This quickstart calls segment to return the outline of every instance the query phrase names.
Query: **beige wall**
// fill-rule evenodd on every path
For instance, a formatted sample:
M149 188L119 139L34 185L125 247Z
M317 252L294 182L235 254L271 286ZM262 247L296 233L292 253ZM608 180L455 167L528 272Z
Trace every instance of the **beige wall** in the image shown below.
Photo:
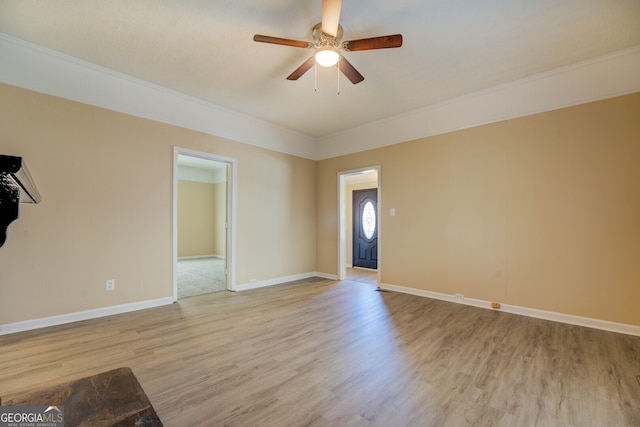
M266 280L315 271L315 234L316 214L315 191L315 162L188 130L0 84L0 154L24 156L43 198L39 205L21 205L20 218L9 225L7 242L0 250L0 325L8 323L172 296L172 175L173 147L177 146L237 159L237 284L249 283L251 279ZM116 279L116 291L106 293L105 279Z
M178 180L178 257L225 256L226 183L210 183L182 180Z
M39 205L21 204L20 218L9 226L7 243L0 249L0 324L172 296L172 172L173 146L237 158L237 284L276 278L315 271L337 274L337 172L381 165L382 283L470 297L640 326L640 178L640 93L446 134L351 155L316 162L0 84L0 153L25 157L44 200ZM116 292L104 292L105 279L116 279ZM396 217L388 216L390 206L396 208Z
M381 278L383 283L449 294L461 293L468 297L640 326L640 110L640 93L464 130L318 162L317 270L336 275L337 228L336 183L337 172L381 164L382 227ZM395 218L388 215L391 206L397 210Z

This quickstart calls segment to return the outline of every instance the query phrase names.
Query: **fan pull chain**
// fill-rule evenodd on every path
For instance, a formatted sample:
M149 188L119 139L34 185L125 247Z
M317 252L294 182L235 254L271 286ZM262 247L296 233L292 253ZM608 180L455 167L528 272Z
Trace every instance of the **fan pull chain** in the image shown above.
M314 92L317 92L317 68L318 66L317 61L314 65Z
M337 87L337 95L340 95L340 64L341 56L338 57L337 70L337 80L338 78Z

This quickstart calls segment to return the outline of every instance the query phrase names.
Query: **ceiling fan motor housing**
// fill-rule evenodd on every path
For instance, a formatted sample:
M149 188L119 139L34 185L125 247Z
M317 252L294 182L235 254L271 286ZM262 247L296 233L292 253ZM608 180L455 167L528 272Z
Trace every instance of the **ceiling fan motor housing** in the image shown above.
M343 29L339 24L336 37L331 37L333 36L327 34L322 31L322 24L318 23L313 27L312 32L312 36L314 40L314 45L316 48L331 47L336 49L341 48L340 44L343 34Z
M340 50L349 52L376 49L396 48L402 46L402 35L400 34L359 39L342 42L343 29L339 23L340 14L343 0L322 0L322 21L312 28L313 42L307 42L258 34L254 35L254 41L303 48L313 48L318 51L289 75L286 80L297 80L317 63L325 67L330 67L337 64L339 70L355 85L365 79L354 66L341 54Z

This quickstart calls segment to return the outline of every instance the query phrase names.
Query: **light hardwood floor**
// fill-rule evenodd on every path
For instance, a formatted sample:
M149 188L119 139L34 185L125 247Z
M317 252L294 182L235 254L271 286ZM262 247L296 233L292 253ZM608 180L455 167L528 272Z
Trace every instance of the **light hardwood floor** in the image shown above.
M172 305L64 326L0 337L0 394L5 402L23 393L119 367L131 367L166 426L387 426L639 426L640 418L640 338L540 320L397 293L377 291L375 284L354 280L341 281L311 280L236 293L226 292L190 298Z

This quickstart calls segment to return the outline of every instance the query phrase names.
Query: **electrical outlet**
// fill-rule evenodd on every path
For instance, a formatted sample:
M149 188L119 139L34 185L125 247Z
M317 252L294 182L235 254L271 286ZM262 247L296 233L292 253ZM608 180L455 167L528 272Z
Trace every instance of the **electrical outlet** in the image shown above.
M108 291L114 291L115 289L115 280L111 279L107 280L106 281L106 285L105 290Z

